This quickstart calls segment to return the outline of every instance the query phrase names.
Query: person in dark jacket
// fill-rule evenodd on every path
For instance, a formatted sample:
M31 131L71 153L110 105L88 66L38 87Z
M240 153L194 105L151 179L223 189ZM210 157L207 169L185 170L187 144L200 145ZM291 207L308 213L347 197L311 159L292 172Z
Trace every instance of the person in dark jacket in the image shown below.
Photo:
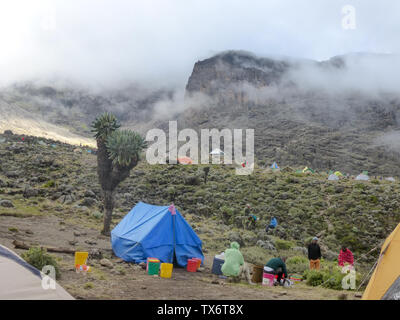
M265 266L264 269L265 272L270 273L277 275L278 275L277 282L279 284L281 284L281 279L284 278L282 279L288 278L288 274L287 269L285 262L286 262L286 257L276 257L278 258L273 258L268 261Z
M316 237L314 237L308 247L308 258L310 262L309 267L310 265L310 270L314 270L312 269L319 270L320 268L320 264L321 252L320 247L318 243L318 238Z

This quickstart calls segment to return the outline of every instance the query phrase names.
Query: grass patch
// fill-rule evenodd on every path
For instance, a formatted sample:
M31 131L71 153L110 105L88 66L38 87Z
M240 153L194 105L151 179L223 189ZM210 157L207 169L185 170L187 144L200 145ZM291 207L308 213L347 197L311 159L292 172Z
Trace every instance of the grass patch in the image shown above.
M10 208L0 207L0 216L8 216L19 217L23 218L26 217L39 216L43 215L43 212L41 212L39 207L28 204L27 203L26 201L18 199L12 199L14 206L14 208Z

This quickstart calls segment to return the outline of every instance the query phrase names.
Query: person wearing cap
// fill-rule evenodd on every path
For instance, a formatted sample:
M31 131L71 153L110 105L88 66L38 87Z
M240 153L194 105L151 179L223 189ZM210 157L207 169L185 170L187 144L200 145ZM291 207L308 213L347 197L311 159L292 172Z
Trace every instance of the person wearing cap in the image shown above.
M321 253L320 247L318 243L318 238L316 237L314 237L308 247L308 257L310 264L309 263L310 270L318 270L320 269L320 265Z

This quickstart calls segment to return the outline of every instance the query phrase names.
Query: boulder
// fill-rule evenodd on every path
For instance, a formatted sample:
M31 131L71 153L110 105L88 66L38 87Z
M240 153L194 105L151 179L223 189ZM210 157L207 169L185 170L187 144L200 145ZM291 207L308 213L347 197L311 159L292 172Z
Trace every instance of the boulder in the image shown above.
M33 189L33 188L28 187L26 188L25 188L23 196L26 198L34 197L38 196L39 192L37 189Z
M20 172L16 171L8 171L10 172L5 172L5 176L9 178L18 178L20 176Z
M92 198L86 198L84 199L83 199L80 205L82 206L89 207L95 206L98 202L96 199Z
M268 241L258 240L256 244L258 246L264 249L274 251L276 250L275 246L270 242Z
M308 251L307 248L303 247L293 247L292 250L299 252L307 256L308 255Z
M91 190L86 190L84 194L84 197L87 198L96 198L96 194Z
M87 256L91 259L103 259L103 255L101 251L102 250L96 249L98 248L94 248L89 250L89 256Z
M234 242L234 241L238 243L239 243L240 246L244 246L244 242L241 236L238 232L232 232L228 234L228 240L232 242Z
M113 267L113 263L109 260L105 258L104 258L100 260L100 265L101 265L108 268L112 269Z
M13 201L7 200L0 200L0 206L3 207L9 208L13 208L14 206L12 202Z

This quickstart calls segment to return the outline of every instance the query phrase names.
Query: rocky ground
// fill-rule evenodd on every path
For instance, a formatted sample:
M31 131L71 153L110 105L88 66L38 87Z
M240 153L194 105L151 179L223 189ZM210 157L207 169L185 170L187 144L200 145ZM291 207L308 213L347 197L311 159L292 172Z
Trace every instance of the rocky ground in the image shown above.
M118 189L113 221L114 226L139 201L162 205L173 202L201 238L206 256L205 270L195 275L176 268L172 280L148 276L140 267L122 262L112 255L109 239L100 235L102 220L101 196L96 173L96 157L91 150L36 138L0 134L0 243L12 248L13 239L33 244L98 252L88 261L94 271L86 276L74 272L72 254L55 254L61 267L60 283L77 298L138 299L159 298L164 299L321 299L354 298L354 291L343 296L341 291L309 287L302 283L290 289L254 287L242 284L228 284L210 273L213 255L224 250L231 241L238 241L247 262L263 265L269 257L285 253L290 259L289 272L299 275L307 268L304 253L306 244L313 235L320 236L325 264L334 264L341 243L346 243L354 251L358 271L370 270L378 252L367 253L379 245L399 222L399 183L375 179L366 183L352 180L328 181L326 172L307 175L297 174L288 168L276 174L264 168L257 168L252 176L236 176L233 167L211 165L207 183L204 182L204 166L183 166L177 165L151 166L143 162L131 172L131 176ZM244 227L244 206L251 203L252 212L260 218L254 231ZM268 235L263 231L272 214L278 218L278 228Z

